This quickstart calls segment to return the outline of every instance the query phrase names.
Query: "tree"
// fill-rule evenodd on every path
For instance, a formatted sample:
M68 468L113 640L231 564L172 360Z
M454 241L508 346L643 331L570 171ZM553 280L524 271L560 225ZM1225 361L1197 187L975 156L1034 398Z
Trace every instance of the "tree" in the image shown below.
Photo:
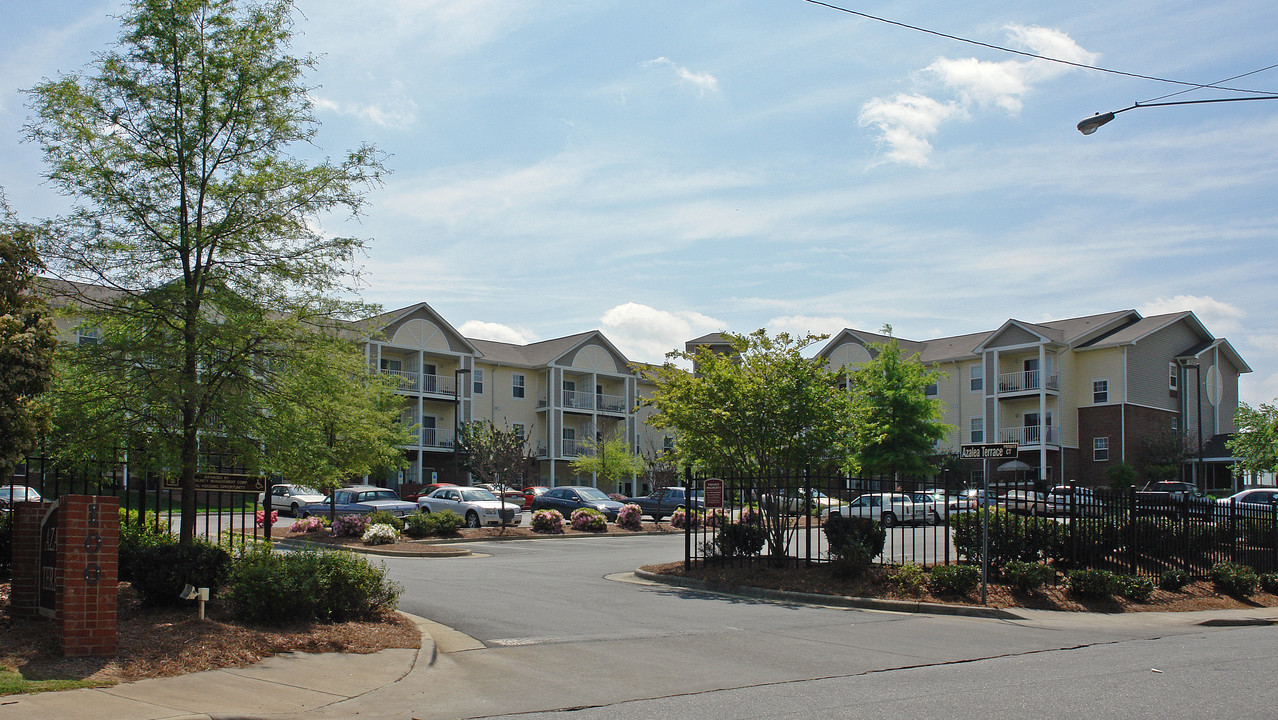
M619 480L636 476L644 472L645 466L643 458L633 451L624 437L619 433L609 437L586 441L584 451L571 460L570 467L579 474L592 474L608 483L615 485Z
M44 305L32 289L36 274L44 268L35 250L34 229L16 221L0 193L0 485L9 485L16 466L48 429L49 411L39 396L51 386L54 351L56 345L56 328Z
M1241 402L1235 416L1236 431L1227 443L1230 452L1241 460L1236 466L1237 473L1250 472L1278 473L1278 405L1262 403L1255 408Z
M831 461L842 467L850 459L851 403L821 358L804 358L802 351L825 337L809 334L795 339L783 332L771 338L762 329L747 335L723 334L733 353L720 355L705 345L692 352L671 352L665 365L643 372L656 385L653 395L644 402L655 409L650 425L677 431L676 456L685 464L707 471L754 477L760 499L777 498L777 491L796 484L809 462ZM778 501L760 503L770 554L777 560L785 556L795 529ZM696 371L691 374L673 364L673 359L691 362Z
M936 455L936 443L945 437L949 428L942 421L941 402L927 397L927 387L938 382L943 374L924 366L917 354L903 358L898 340L891 337L888 342L870 345L875 357L853 372L851 379L854 425L852 467L861 475L926 475L936 470L929 458ZM891 327L885 326L884 333L891 336Z
M285 367L316 328L331 328L334 319L369 314L365 306L334 298L354 295L357 279L350 269L363 241L326 235L318 223L325 213L344 208L356 214L363 203L362 189L385 173L376 150L363 145L340 162L309 164L286 153L314 139L316 130L303 77L315 60L286 54L292 30L290 0L240 5L234 0L133 0L123 19L124 30L116 47L98 56L89 74L64 76L38 84L29 94L35 117L26 127L27 138L42 147L49 181L75 202L72 213L49 225L46 261L59 278L88 283L59 285L87 322L100 328L101 340L76 357L82 371L103 379L84 393L68 386L66 399L87 408L92 400L110 429L131 428L146 435L147 450L181 482L181 538L190 542L195 530L195 472L209 461L204 450L212 444L247 453L236 462L261 467L259 432L267 397L283 388L276 368Z
M1138 446L1135 459L1136 469L1145 483L1151 483L1163 481L1174 481L1180 479L1184 463L1189 454L1186 440L1179 432L1170 430L1142 438Z
M481 420L463 424L458 441L462 467L483 482L514 487L519 486L528 467L535 459L530 450L528 440L524 433L514 428L500 428L490 420Z

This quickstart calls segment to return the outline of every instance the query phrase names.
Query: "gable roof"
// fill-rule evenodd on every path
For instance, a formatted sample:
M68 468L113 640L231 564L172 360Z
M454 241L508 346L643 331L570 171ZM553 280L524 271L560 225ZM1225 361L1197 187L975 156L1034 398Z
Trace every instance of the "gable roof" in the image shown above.
M631 363L599 330L593 330L575 334L524 345L475 339L468 339L482 354L484 360L490 362L531 367L545 366L554 364L578 348L593 340L600 343L620 360L619 367L628 367Z
M479 354L480 352L470 339L466 338L441 315L425 302L419 302L412 305L390 311L368 318L350 323L351 327L357 329L371 338L381 333L387 328L415 313L421 311L428 315L430 320L458 340L472 353Z

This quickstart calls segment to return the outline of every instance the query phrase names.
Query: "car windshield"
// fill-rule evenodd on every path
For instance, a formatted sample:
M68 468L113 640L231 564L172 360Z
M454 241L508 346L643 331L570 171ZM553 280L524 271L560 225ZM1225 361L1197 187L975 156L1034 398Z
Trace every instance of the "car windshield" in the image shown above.
M605 493L595 488L587 488L589 487L579 489L578 493L582 500L587 501L606 501L610 499Z
M389 500L393 501L399 499L393 491L387 490L382 490L365 494L362 501L384 501Z
M306 486L293 486L292 491L295 495L321 495L321 493L312 487Z
M462 500L468 502L493 501L498 500L492 493L487 490L476 488L461 491Z

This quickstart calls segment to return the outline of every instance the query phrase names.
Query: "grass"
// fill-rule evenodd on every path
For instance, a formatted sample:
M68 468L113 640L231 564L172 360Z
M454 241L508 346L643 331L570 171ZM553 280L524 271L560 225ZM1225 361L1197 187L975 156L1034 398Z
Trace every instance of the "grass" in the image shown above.
M115 683L99 681L51 678L47 679L28 679L20 672L7 668L0 667L0 695L22 694L108 686Z

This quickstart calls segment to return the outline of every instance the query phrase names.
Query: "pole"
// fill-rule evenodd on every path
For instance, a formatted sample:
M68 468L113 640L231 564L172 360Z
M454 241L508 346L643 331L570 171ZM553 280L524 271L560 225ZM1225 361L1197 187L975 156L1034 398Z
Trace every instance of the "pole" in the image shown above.
M982 538L981 571L981 605L987 604L987 592L989 557L989 493L988 458L983 458L982 495L980 500L982 508Z
M469 368L457 368L454 372L454 403L455 407L454 412L453 465L454 463L454 481L458 481L460 477L459 452L460 426L460 418L461 376L471 373ZM462 483L457 482L458 486Z

